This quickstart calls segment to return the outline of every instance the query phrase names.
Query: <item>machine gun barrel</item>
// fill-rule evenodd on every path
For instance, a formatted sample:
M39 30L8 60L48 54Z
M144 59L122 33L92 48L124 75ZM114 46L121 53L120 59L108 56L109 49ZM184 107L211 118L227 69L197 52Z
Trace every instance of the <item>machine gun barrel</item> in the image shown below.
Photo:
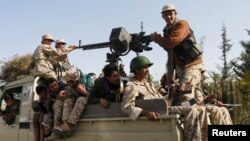
M105 42L103 43L92 44L79 46L78 45L77 49L87 50L98 49L110 47L110 42Z
M152 40L151 41L150 35L145 35L144 36L145 32L142 32L131 34L128 33L125 28L121 27L117 28L112 29L111 34L109 40L109 42L97 43L98 44L81 45L81 41L79 41L79 46L76 48L86 50L98 49L103 48L110 47L111 52L115 54L115 55L122 56L126 55L131 50L137 53L140 53L144 51L148 51L152 50L152 48L148 46Z

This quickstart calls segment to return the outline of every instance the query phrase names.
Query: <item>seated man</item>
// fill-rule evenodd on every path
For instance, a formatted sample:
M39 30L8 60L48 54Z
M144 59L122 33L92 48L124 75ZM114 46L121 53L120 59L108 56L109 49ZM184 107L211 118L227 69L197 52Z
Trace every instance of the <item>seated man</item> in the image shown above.
M54 104L53 103L54 117L54 126L52 131L52 135L47 138L48 141L56 140L62 137L63 136L68 137L72 135L72 132L75 128L80 117L84 109L87 102L87 98L88 94L85 85L79 83L78 77L76 72L72 73L73 72L67 72L63 78L67 83L67 85L69 85L62 89L59 87L59 83L54 81L52 83L48 83L50 89L53 93L57 93L56 100ZM53 87L53 83L57 85L54 89Z
M197 87L194 87L192 91L190 91L194 96L193 100L193 104L189 106L197 106L195 105L204 106L208 112L210 113L209 119L211 123L211 124L220 125L231 125L233 124L232 120L228 111L224 106L223 108L223 103L214 99L217 97L214 95L210 95L206 97L204 97L204 88L202 92L201 88L196 86ZM164 93L165 89L162 88L167 88L166 92L167 91L169 91L169 93L168 98L170 102L178 90L178 87L177 80L175 80L174 74L173 74L170 87L165 85L167 84L165 83L161 83L161 87L162 86L158 91L161 93ZM160 82L165 82L167 81L165 76L164 74ZM174 99L177 100L181 100L179 99ZM202 75L203 77L201 78L204 78L204 76Z
M108 109L110 105L111 102L120 101L121 101L121 95L120 95L122 90L120 88L120 83L118 67L116 65L108 64L103 69L104 77L103 77L96 79L93 87L90 92L89 103L91 104L95 104L99 103L103 108Z
M3 119L7 125L11 126L15 124L16 115L20 114L19 113L19 110L20 100L15 99L13 93L6 93L4 96L4 100L6 104L7 105L5 110L3 112Z
M205 106L208 113L209 111L210 115L209 117L211 124L218 125L232 125L233 123L229 112L225 106L221 101L216 100L216 96L214 95L210 95L205 98L204 99L204 100L200 102L198 100L197 104Z
M148 110L149 109L144 109L135 105L135 100L143 99L141 100L163 98L163 96L155 89L153 84L145 79L148 75L149 71L148 68L153 65L146 57L142 56L137 56L131 61L130 65L130 69L135 75L130 82L127 83L122 101L121 108L124 114L132 118L130 119L136 120L140 115L144 115L150 120L156 120L159 114L157 112ZM204 107L200 106L201 107L195 106L167 106L169 112L174 113L182 114L184 117L184 136L185 140L200 140L206 138L207 131L205 131L207 126L206 121L206 112Z
M67 82L67 86L66 88L65 95L60 96L64 99L69 99L71 100L70 104L64 104L62 110L62 118L63 124L60 125L61 131L57 129L53 130L53 132L57 132L57 134L63 134L66 136L71 136L72 132L72 128L73 129L77 126L77 122L78 122L82 113L85 108L85 106L87 103L88 92L86 89L85 85L80 83L78 79L77 73L73 72L67 72L63 79Z
M35 141L43 141L45 136L46 137L49 136L51 134L51 130L53 125L53 110L52 108L53 102L50 95L49 90L45 84L39 84L36 88L36 93L39 95L38 110L33 116L33 120L34 132Z
M52 106L54 114L53 117L54 124L53 125L53 129L55 128L59 128L59 127L62 123L61 119L62 111L63 102L61 98L60 97L60 93L64 91L66 86L66 84L65 84L61 81L59 81L54 78L51 78L47 79L46 83L49 89L52 101L53 101L53 106ZM52 136L56 136L54 138L59 138L59 136L57 136L56 135L52 133L51 137Z

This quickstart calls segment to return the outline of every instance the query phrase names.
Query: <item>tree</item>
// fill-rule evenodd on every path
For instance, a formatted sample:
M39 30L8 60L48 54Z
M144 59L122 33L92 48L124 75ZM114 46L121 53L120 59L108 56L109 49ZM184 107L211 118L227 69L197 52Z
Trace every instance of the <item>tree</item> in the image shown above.
M227 31L225 25L223 25L222 30L222 35L221 33L222 38L222 42L220 47L219 47L222 51L222 56L219 58L223 61L223 65L222 66L218 66L218 68L221 72L222 77L221 81L222 93L222 101L225 102L230 102L230 100L228 96L227 95L229 87L228 86L228 80L231 74L230 75L230 70L232 69L228 63L227 59L227 55L230 50L232 46L232 44L230 44L230 39L227 38Z
M241 52L240 57L237 58L233 61L232 62L234 69L233 69L237 76L239 80L239 89L242 94L243 94L242 99L243 106L242 115L242 122L248 124L250 123L250 112L249 114L250 106L250 40L248 41L242 41L240 42L244 50ZM250 30L246 30L249 36L250 36Z
M230 50L232 46L232 44L228 43L232 40L227 39L227 31L225 25L223 25L222 30L222 35L221 33L222 39L222 43L220 44L223 44L219 47L222 51L222 56L219 58L223 61L223 65L221 69L222 75L222 79L225 80L229 78L229 70L230 68L228 63L227 62L227 54Z
M241 82L241 92L244 94L250 94L250 41L241 41L241 44L244 49L241 54L240 57L236 58L233 62L232 60L232 64L234 67L234 69L233 69L237 76L240 78ZM250 35L250 30L247 30L249 37Z
M31 75L31 72L30 65L32 61L32 54L27 54L22 56L16 55L15 55L10 59L6 61L1 61L2 66L1 67L1 71L0 73L1 79L5 81L6 82L8 82L20 79L25 77Z
M212 81L209 85L208 89L208 93L213 94L215 94L216 95L218 100L221 100L222 99L221 92L221 83L220 85L221 76L220 74L215 72L216 71L211 71L207 73L209 74L209 76L212 80Z

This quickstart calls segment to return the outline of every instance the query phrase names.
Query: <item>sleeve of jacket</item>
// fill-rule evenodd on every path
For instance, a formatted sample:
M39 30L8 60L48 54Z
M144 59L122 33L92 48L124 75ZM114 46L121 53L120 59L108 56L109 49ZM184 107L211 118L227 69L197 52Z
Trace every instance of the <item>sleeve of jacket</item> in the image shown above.
M90 91L89 100L88 98L88 103L92 104L96 104L99 103L100 99L100 95L99 97L100 93L100 89L101 85L100 87L101 84L100 83L101 79L96 79L94 83L94 85L92 89Z
M172 32L166 37L157 37L155 42L157 43L164 48L172 48L176 46L182 42L188 35L190 31L189 26L187 21L183 20L182 20L177 23L176 24Z
M128 115L132 120L136 120L139 116L141 113L143 109L135 106L135 102L136 98L138 95L138 91L135 86L132 82L128 82L125 89L124 95L122 100L121 107L123 114Z
M69 52L70 51L58 52L56 49L49 47L45 48L43 48L43 52L46 54L51 55L49 56L54 56L54 58L58 58L57 57L60 59L60 57L64 58Z
M68 52L68 53L74 50L74 49L71 45L66 48L63 49Z

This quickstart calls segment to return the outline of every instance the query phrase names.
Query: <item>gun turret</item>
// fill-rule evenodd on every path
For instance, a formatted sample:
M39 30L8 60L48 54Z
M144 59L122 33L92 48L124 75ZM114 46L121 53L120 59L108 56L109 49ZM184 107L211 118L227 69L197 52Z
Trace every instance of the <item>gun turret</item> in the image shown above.
M123 69L121 64L120 66L118 61L122 61L121 60L120 56L124 56L128 54L131 50L137 53L137 55L145 50L146 51L152 50L152 48L147 46L150 44L151 40L149 34L148 36L144 36L145 32L140 32L138 35L137 33L133 34L129 34L126 30L125 28L121 27L117 28L112 29L111 34L109 40L109 42L97 43L98 44L81 45L81 42L79 42L79 49L88 50L96 49L105 48L109 47L111 52L112 53L107 53L106 59L107 58L106 62L108 62L117 66L122 76L120 76L120 86L119 93L122 93L124 90L124 86L122 77L126 76L126 74ZM116 93L116 101L120 101L120 95Z
M107 59L110 58L122 56L126 55L130 50L135 51L133 52L139 53L143 52L143 50L147 51L152 50L152 48L148 46L151 41L150 36L144 36L145 32L140 32L138 35L137 33L133 34L129 34L126 30L125 28L121 27L117 28L112 29L111 34L109 40L109 42L106 42L94 44L84 45L79 45L78 49L88 50L104 48L110 47L111 53L115 55L107 55Z

